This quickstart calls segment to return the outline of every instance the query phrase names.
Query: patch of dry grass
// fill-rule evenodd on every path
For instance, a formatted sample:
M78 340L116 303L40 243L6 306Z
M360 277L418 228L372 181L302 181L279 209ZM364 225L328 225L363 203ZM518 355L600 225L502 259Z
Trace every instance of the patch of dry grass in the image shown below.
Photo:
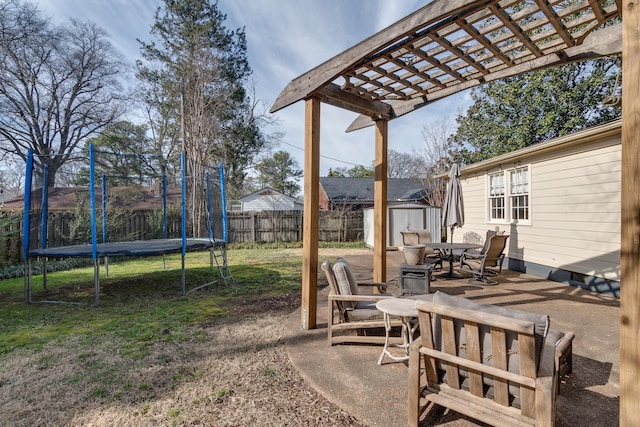
M105 283L100 308L23 304L13 282L0 283L0 288L11 289L0 297L0 327L8 338L0 341L0 425L5 426L287 426L361 426L359 422L314 391L303 379L289 361L283 337L287 317L300 306L300 250L249 250L233 252L231 269L239 283L237 287L217 287L184 297L177 296L171 272L145 272L143 268L157 269L153 261L139 260L136 268L126 266L120 279L115 265L113 279ZM71 290L63 285L54 291L66 296ZM129 269L137 272L129 277Z
M239 426L249 425L272 426L297 426L302 425L335 426L360 425L357 421L322 397L307 385L289 362L283 339L285 319L298 301L297 295L286 298L278 297L237 307L235 314L199 328L191 340L172 342L168 340L153 344L146 355L137 361L114 350L119 344L96 337L92 345L73 337L58 343L49 343L39 350L17 350L0 357L0 409L4 425L34 425L135 426L168 425Z

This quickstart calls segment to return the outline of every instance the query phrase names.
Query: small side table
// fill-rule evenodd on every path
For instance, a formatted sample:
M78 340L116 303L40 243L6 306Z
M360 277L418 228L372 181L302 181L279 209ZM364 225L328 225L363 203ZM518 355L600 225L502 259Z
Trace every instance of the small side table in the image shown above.
M411 294L428 294L429 292L431 269L430 264L410 265L403 262L400 266L399 283L400 295Z
M408 360L408 355L409 347L413 340L413 334L418 326L412 326L412 319L419 315L415 306L415 300L399 298L390 298L381 300L376 303L376 308L383 313L385 325L385 341L382 353L378 361L378 365L382 364L385 355L395 361L403 361ZM396 356L391 353L389 349L390 345L389 341L391 329L391 316L400 317L402 324L402 344L393 344L393 346L404 349L404 356Z

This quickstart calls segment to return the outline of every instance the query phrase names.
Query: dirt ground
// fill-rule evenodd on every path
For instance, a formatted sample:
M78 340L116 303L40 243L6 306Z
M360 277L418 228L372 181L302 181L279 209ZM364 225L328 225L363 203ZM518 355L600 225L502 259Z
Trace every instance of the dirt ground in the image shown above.
M105 365L118 370L128 370L128 366L119 366L120 357L104 345L94 347L89 355L78 343L70 340L42 348L38 353L14 351L11 358L0 356L0 426L155 426L159 425L206 426L362 426L354 418L322 397L305 382L289 361L283 339L284 318L300 306L300 295L296 295L264 300L259 304L245 305L240 302L230 307L232 315L203 327L204 337L186 344L166 344L155 346L147 358L156 361L143 370L131 367L131 377L117 399L105 400L104 395L119 395L111 390L101 392L84 384L83 378L93 375L108 375ZM144 384L133 389L133 384Z

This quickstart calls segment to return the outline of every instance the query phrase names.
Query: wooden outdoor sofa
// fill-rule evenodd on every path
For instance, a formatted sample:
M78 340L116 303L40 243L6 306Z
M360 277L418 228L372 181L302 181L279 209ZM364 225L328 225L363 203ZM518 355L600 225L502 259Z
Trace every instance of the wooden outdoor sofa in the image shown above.
M545 343L549 329L549 317L493 305L480 304L467 299L436 292L432 301L416 301L421 336L411 346L409 351L408 418L409 426L416 426L435 403L491 425L502 426L553 426L555 421L555 401L561 373L571 369L571 343L574 334L557 332L548 336L551 342Z

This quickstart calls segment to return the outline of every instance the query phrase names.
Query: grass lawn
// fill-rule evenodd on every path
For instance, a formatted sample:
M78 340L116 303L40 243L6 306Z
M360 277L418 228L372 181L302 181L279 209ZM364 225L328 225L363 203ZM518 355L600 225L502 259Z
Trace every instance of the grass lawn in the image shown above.
M290 251L270 250L228 250L230 268L239 286L226 286L219 279L217 269L210 270L208 252L196 252L187 254L187 286L193 287L217 278L218 283L186 296L180 295L180 255L167 256L165 271L160 257L110 260L108 277L104 277L104 267L101 266L101 284L100 307L93 307L93 267L48 274L48 292L42 291L42 276L33 276L32 283L34 301L47 299L80 302L80 305L38 304L28 305L23 302L23 279L2 280L0 286L0 355L22 347L34 349L52 341L65 339L70 336L91 338L96 335L122 337L127 343L128 351L140 352L154 342L168 339L156 331L173 330L172 339L186 339L183 333L191 327L204 324L227 313L230 305L234 300L250 301L300 291L301 259Z
M275 414L305 424L307 416L323 419L331 425L355 425L353 420L327 402L316 406L304 404L322 399L308 388L288 363L282 339L282 320L299 306L301 279L301 249L229 249L229 266L238 286L226 286L221 282L183 296L180 292L180 255L167 256L165 271L160 257L110 260L108 279L101 268L100 306L93 307L93 267L48 274L48 292L42 291L41 276L33 277L33 299L76 301L83 304L27 304L23 302L23 279L0 280L0 412L8 425L284 425ZM218 276L217 268L210 272L208 251L187 254L187 287L194 287ZM270 386L274 388L268 403L257 404ZM307 410L295 410L291 404L292 397ZM273 422L261 415L262 411L270 412ZM262 390L253 390L260 383Z

